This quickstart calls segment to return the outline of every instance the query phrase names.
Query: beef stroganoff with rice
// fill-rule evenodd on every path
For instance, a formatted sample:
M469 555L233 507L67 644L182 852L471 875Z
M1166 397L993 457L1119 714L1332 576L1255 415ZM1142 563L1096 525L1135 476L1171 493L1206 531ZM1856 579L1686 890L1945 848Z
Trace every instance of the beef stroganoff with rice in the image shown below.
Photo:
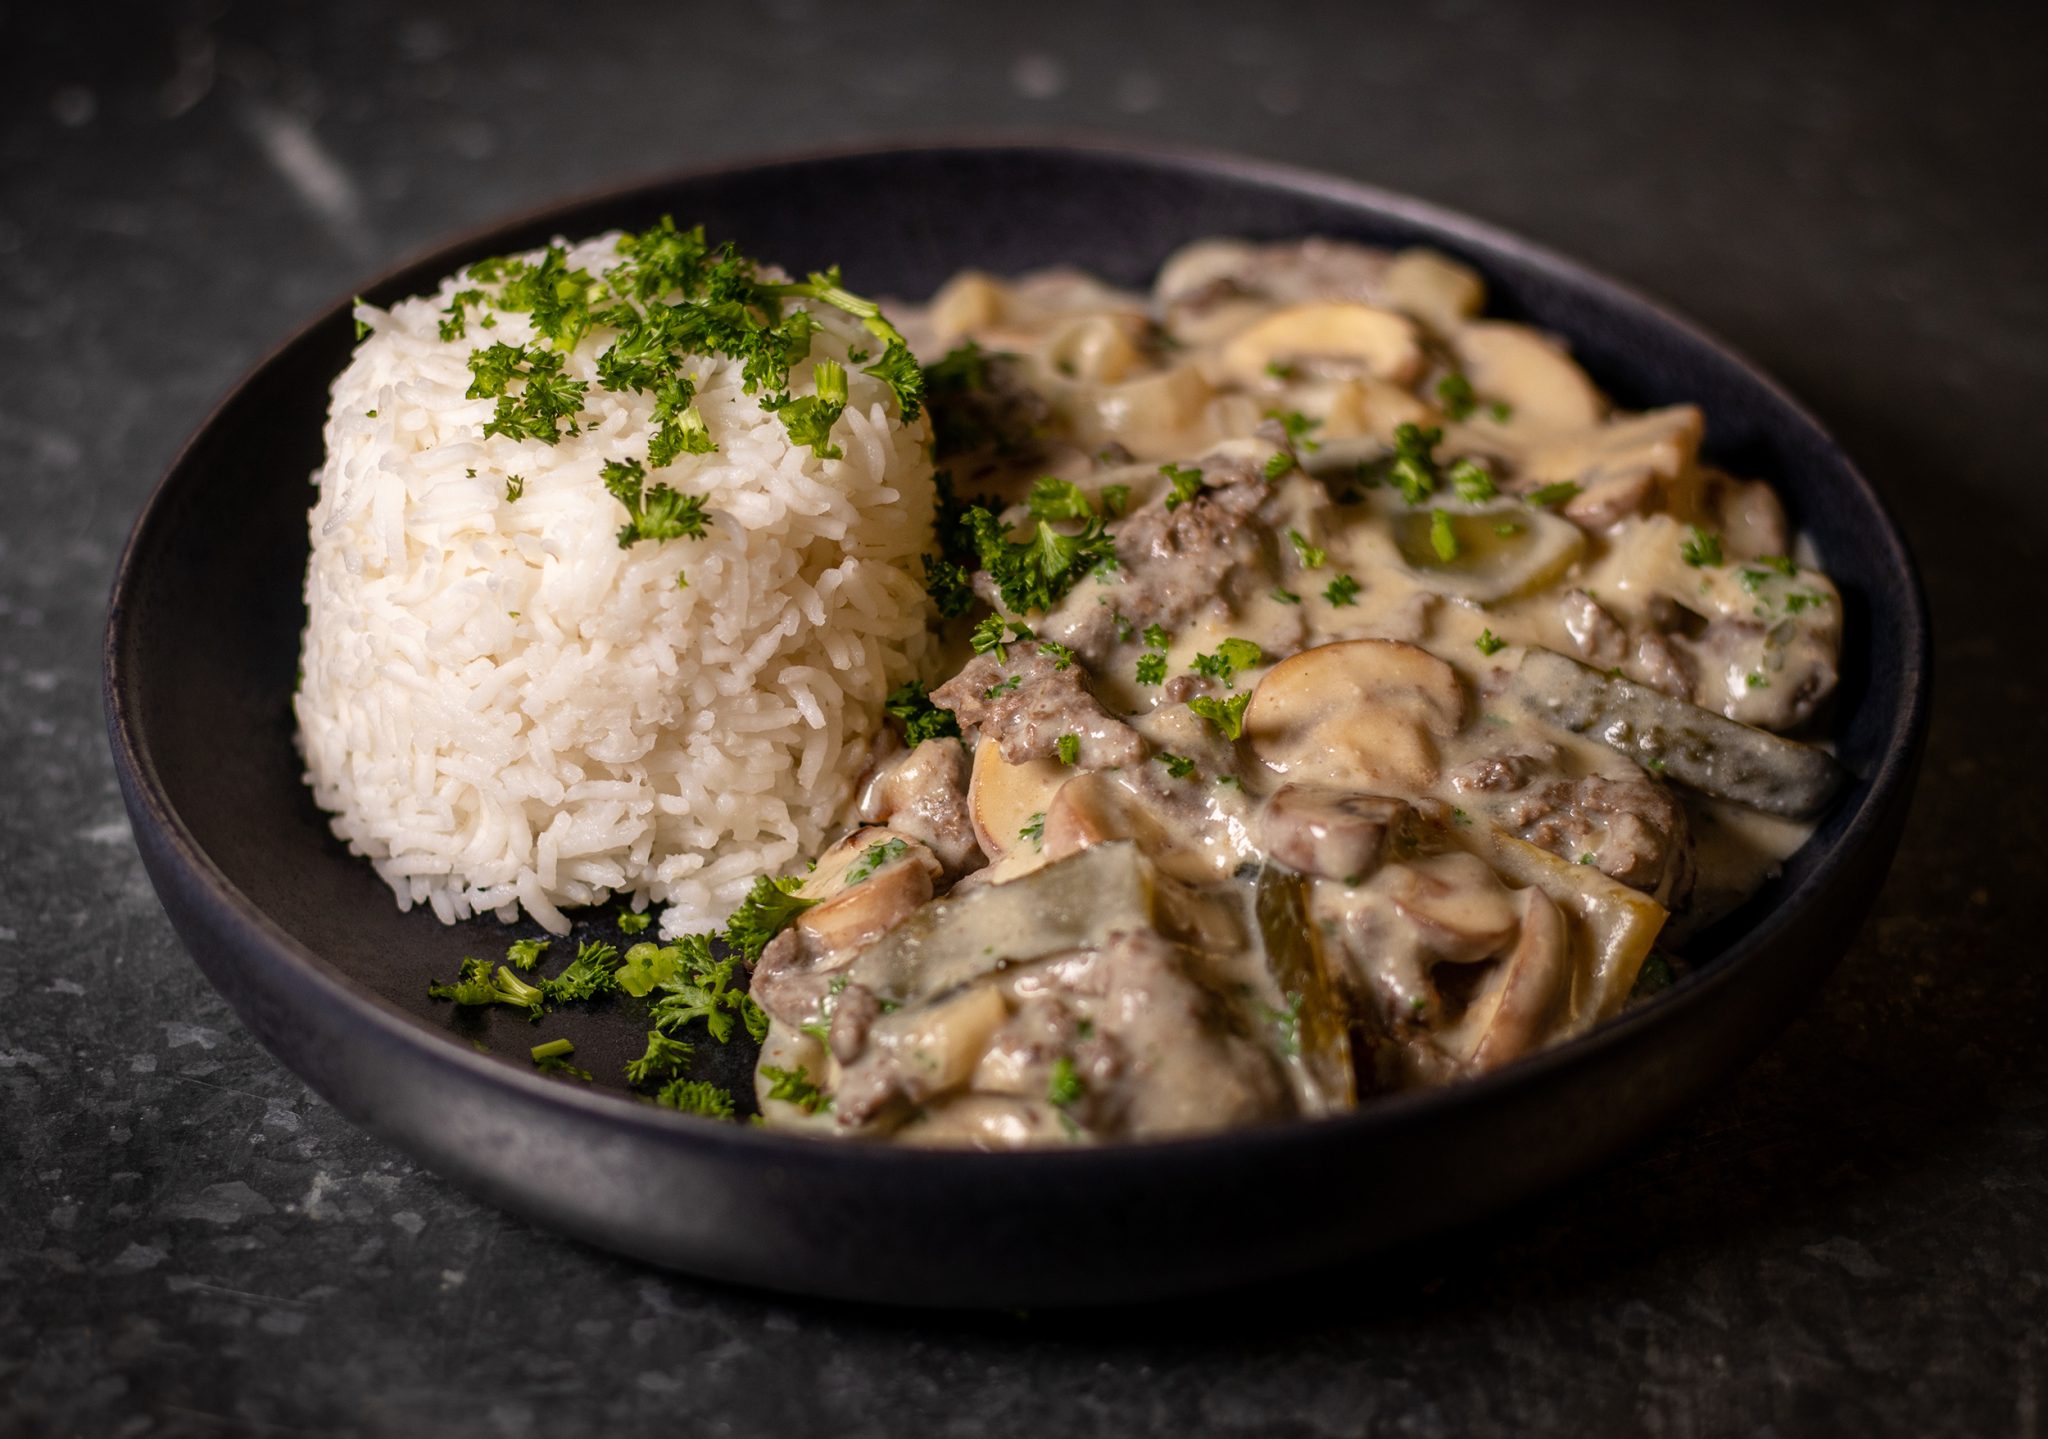
M1697 409L1617 412L1553 337L1485 315L1480 278L1447 256L1326 241L1194 243L1172 256L1144 295L1071 271L957 276L926 304L875 305L827 271L795 279L669 224L482 263L389 310L358 304L358 352L335 386L316 506L298 723L314 795L406 906L534 919L547 931L433 989L452 1002L528 1014L595 999L648 1015L647 1051L625 1077L661 1104L809 1133L982 1149L1169 1136L1342 1111L1390 1090L1451 1082L1584 1031L1671 977L1670 945L1748 896L1805 837L1842 777L1815 732L1834 684L1841 603L1768 487L1703 463ZM699 1045L759 1041L754 1105L698 1077ZM619 899L618 939L566 939L581 909ZM582 1079L558 1040L534 1047L541 1067Z

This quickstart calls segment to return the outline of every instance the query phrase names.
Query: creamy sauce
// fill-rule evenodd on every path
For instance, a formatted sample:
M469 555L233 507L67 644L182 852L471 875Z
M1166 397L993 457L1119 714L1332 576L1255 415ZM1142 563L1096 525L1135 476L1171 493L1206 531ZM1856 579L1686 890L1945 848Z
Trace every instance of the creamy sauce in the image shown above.
M870 825L820 861L804 892L819 904L765 956L754 989L773 1019L760 1088L767 1121L839 1134L997 1148L1177 1133L1343 1109L1382 1090L1454 1080L1583 1030L1626 1004L1651 949L1739 903L1808 837L1832 769L1808 747L1768 732L1811 728L1834 683L1840 599L1788 533L1774 495L1702 465L1698 410L1617 414L1558 342L1521 325L1482 319L1483 285L1444 256L1316 242L1262 247L1218 240L1181 251L1144 296L1062 270L1008 280L967 273L897 320L928 365L954 352L931 388L940 467L1020 542L1039 524L1030 496L1047 475L1070 483L1053 535L1110 532L1117 563L1062 582L1051 606L1008 613L992 572L975 578L980 605L1023 627L977 658L959 621L935 697L964 733L879 760L860 811ZM861 976L950 975L933 993L890 999ZM804 1073L818 1092L802 1106L767 1071Z

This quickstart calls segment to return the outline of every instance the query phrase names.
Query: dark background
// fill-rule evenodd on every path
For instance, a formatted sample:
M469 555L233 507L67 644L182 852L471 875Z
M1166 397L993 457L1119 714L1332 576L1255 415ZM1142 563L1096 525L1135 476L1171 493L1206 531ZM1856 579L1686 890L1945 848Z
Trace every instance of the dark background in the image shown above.
M2048 1052L2041 1043L2044 861L2040 584L2048 525L2047 8L1740 5L1117 6L396 4L343 5L0 5L0 1407L4 1434L783 1434L2038 1434L2048 1371ZM403 255L491 217L671 167L865 137L1056 127L1177 139L1320 167L1430 198L1534 236L1664 298L1765 363L1828 420L1892 505L1920 557L1936 614L1939 684L1925 777L1890 887L1829 989L1754 1066L1650 1144L1568 1191L1467 1235L1304 1286L1115 1315L918 1316L783 1300L660 1275L566 1243L479 1206L341 1121L241 1032L173 940L130 844L100 730L96 645L113 560L148 487L212 399L304 317Z

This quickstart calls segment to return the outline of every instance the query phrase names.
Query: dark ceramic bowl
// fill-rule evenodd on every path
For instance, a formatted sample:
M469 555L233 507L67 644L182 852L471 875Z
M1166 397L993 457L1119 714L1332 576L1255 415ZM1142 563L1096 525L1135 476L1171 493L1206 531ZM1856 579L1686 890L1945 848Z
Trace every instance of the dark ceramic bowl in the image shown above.
M812 1141L694 1119L534 1073L524 1057L535 1031L503 1011L480 1019L428 1001L424 987L467 953L501 953L508 934L491 920L445 928L423 911L401 916L384 886L333 839L301 782L288 707L300 628L309 474L318 465L327 388L353 344L346 306L336 305L242 381L186 447L143 511L119 570L105 640L105 695L115 761L146 867L181 938L261 1041L341 1111L483 1198L597 1244L676 1268L795 1291L905 1303L1015 1306L1155 1297L1304 1270L1399 1244L1511 1203L1597 1163L1724 1075L1783 1026L1847 946L1892 857L1924 728L1930 665L1925 604L1901 538L1868 485L1817 423L1765 375L1695 328L1584 268L1476 222L1368 187L1260 164L1120 147L1025 144L903 148L777 161L675 178L568 205L467 238L362 289L387 304L476 258L675 214L797 270L838 261L863 291L922 296L962 265L1009 272L1065 261L1141 285L1175 246L1202 235L1329 236L1443 248L1486 274L1496 310L1563 334L1594 377L1626 406L1698 401L1709 418L1709 454L1731 470L1773 480L1841 588L1848 616L1838 740L1854 783L1781 877L1691 950L1698 967L1671 990L1594 1033L1460 1086L1384 1100L1343 1118L1179 1142L1019 1155L914 1152ZM623 1016L564 1014L546 1032L571 1036L591 1070L615 1075L640 1034Z

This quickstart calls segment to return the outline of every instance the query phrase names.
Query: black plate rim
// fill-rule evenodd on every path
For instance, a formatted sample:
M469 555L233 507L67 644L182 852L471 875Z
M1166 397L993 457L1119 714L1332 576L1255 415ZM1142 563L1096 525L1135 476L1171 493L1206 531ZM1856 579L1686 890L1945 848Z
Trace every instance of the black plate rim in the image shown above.
M885 1165L943 1173L963 1166L1074 1171L1119 1165L1132 1157L1194 1164L1225 1157L1256 1161L1265 1151L1420 1124L1594 1063L1736 981L1805 907L1820 900L1878 832L1912 775L1927 725L1932 673L1929 614L1923 584L1893 514L1826 427L1773 376L1727 342L1625 282L1511 231L1426 200L1311 169L1198 147L1067 132L1002 131L952 138L882 139L800 149L648 175L505 216L413 253L322 309L271 349L222 393L167 466L139 512L116 567L102 643L102 696L114 758L152 834L174 858L182 878L201 886L217 911L290 972L301 994L337 1005L384 1040L524 1102L544 1104L657 1139L785 1165ZM827 161L973 153L1131 159L1200 176L1225 177L1323 198L1521 259L1581 289L1605 293L1738 368L1826 446L1878 519L1888 568L1898 577L1896 646L1901 660L1891 740L1872 769L1862 799L1829 850L1762 921L1669 990L1562 1044L1454 1085L1381 1097L1347 1114L1184 1138L999 1154L847 1144L698 1119L519 1069L432 1030L353 982L249 900L204 851L167 800L142 731L124 659L129 590L160 518L192 455L227 409L271 364L364 295L429 262L450 267L487 250L498 234L539 226L554 216L694 182Z

